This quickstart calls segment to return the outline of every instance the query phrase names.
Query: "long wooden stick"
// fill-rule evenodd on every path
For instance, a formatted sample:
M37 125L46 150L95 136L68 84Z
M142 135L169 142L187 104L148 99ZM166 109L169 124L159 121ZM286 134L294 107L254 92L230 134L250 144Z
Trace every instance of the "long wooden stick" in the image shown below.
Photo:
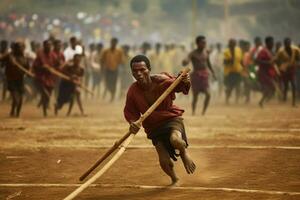
M120 149L108 163L107 163L92 177L78 188L66 197L64 200L71 200L74 198L91 184L97 180L121 155L125 152L126 148L130 143L134 137L136 135L129 132L131 131L129 131L108 150L85 174L79 178L82 180L87 176L99 165L124 142ZM189 68L185 68L181 74L169 87L156 101L139 119L136 123L140 125L160 104L174 89L181 81L183 76L187 74L190 70Z
M66 200L71 200L74 198L85 189L99 178L102 174L106 172L119 157L125 152L126 148L134 138L135 134L131 134L120 148L120 150L115 154L113 158L104 165L96 174L83 184L70 194L65 198L63 199Z
M141 126L142 122L157 108L160 104L173 90L180 82L183 75L184 75L189 72L189 68L185 68L182 74L174 81L172 85L169 86L169 87L156 101L135 123ZM123 137L116 142L115 143L96 163L79 178L80 181L82 181L98 166L112 153L118 148L131 133L129 130Z
M79 83L74 82L70 77L61 72L60 72L49 66L45 66L46 68L47 69L53 74L59 77L68 81L72 82L77 85L81 88L93 95L94 95L93 91L92 91L83 85Z

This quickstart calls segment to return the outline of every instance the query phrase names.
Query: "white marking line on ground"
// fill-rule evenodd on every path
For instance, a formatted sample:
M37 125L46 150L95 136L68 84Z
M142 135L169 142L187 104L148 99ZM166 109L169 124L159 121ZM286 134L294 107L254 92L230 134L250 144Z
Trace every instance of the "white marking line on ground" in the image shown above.
M298 133L300 130L300 128L254 128L251 126L255 126L255 124L251 125L245 125L250 127L241 128L237 127L236 128L224 127L210 128L212 127L202 127L192 126L188 129L195 131L195 130L202 131L210 131L217 132L215 131L225 132L229 132L233 133L240 132L270 132L274 133L276 132L283 133L287 132L292 133L290 132Z
M128 188L149 189L161 189L182 190L188 190L209 191L217 191L232 192L253 193L269 194L274 195L300 195L300 192L275 191L267 190L245 189L215 187L217 188L211 187L195 187L189 186L183 187L179 186L179 187L160 186L140 185L125 185L103 184L92 184L89 186L93 187L114 188ZM0 184L0 187L77 187L81 185L82 184L61 184L41 183L31 184L25 183L22 183L18 184Z
M276 149L295 150L300 150L300 146L260 146L242 145L225 145L227 146L221 145L210 145L206 146L196 145L197 146L193 145L188 147L190 149L236 149ZM113 144L111 146L105 145L99 146L101 145L76 145L78 146L71 145L73 146L65 145L50 145L40 146L41 148L45 148L49 147L54 148L52 147L59 148L76 148L74 149L90 148L103 149L110 148ZM154 148L153 146L149 145L133 145L126 148L129 149L145 149Z
M202 127L192 126L192 122L189 129L191 130L195 129L198 131L212 131L217 132L215 131L228 132L278 132L280 133L285 132L296 133L300 132L300 128L295 127L293 128L270 128L264 127L258 128L254 128L255 124L247 124L244 126L251 126L249 127L238 127L232 128L227 126L221 127ZM35 126L32 128L26 128L31 131L34 130L41 130L39 129L46 130L65 130L74 129L74 127L70 125L71 126L60 126L48 124L47 125L43 125ZM94 129L98 131L102 131L106 132L110 130L114 131L126 131L127 125L116 127L115 125L111 125L109 126L101 127L97 126L93 126L88 128L89 130L93 130ZM25 128L12 128L9 126L5 127L0 127L0 131L5 131L9 130L18 131L23 131L27 129ZM86 130L86 127L82 126L82 127L77 128L77 130Z
M18 159L25 158L25 156L6 156L7 159Z

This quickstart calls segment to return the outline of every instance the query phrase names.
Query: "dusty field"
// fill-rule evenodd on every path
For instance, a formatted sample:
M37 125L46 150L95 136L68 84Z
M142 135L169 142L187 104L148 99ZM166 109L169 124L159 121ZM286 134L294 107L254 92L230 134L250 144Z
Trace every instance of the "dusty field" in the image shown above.
M116 163L92 186L79 195L76 199L90 200L103 199L111 200L170 199L175 200L202 199L209 200L226 199L300 199L300 109L273 103L262 109L253 104L247 106L241 105L225 107L221 104L215 104L210 107L206 116L191 116L189 105L185 99L180 99L177 104L186 108L185 123L189 139L191 154L197 165L197 172L193 175L186 174L180 161L175 164L182 183L180 187L170 188L164 187L169 183L169 179L160 169L155 150L142 131L138 133L128 149ZM0 104L0 199L16 199L35 200L62 199L79 186L78 178L86 170L119 138L126 133L128 126L123 117L122 111L123 101L112 104L108 104L104 102L90 102L85 104L87 117L79 117L77 107L71 117L64 117L65 109L61 112L59 117L54 117L51 112L49 118L43 118L40 110L32 105L25 105L21 119L11 119L7 117L9 107L7 103Z

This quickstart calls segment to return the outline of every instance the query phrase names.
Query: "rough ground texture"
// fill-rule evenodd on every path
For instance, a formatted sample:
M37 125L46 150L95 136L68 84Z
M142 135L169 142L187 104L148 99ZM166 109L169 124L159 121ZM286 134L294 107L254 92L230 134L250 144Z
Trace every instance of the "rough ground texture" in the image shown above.
M207 200L232 199L300 199L300 109L274 103L262 109L255 105L233 105L226 107L220 104L211 105L206 116L191 116L189 104L185 99L181 99L176 103L186 109L185 118L185 123L190 145L189 150L197 166L196 174L192 175L186 174L180 160L174 165L181 180L181 188L139 188L139 186L167 186L170 180L160 169L155 150L142 131L137 134L129 148L115 164L91 187L82 192L76 199L91 200L102 199L113 200L170 199L174 200L203 199ZM118 139L127 132L128 124L124 121L122 111L123 101L112 104L101 102L91 102L85 106L88 117L79 117L75 106L75 114L70 117L64 117L65 109L61 112L59 117L54 117L51 112L49 118L42 118L41 111L32 105L25 105L21 118L13 119L6 117L9 109L8 104L0 104L0 199L22 199L26 200L57 199L62 199L75 189L80 175L86 170ZM226 189L243 189L231 191ZM12 185L21 183L24 185Z

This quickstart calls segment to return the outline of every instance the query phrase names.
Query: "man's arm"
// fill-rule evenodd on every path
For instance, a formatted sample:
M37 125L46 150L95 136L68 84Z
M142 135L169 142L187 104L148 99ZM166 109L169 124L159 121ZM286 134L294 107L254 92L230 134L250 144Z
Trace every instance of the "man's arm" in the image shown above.
M191 54L192 53L188 54L188 56L182 61L182 65L185 66L187 66L190 62L191 58L190 60Z
M213 78L216 80L215 72L214 71L211 65L210 59L208 56L207 61L207 65L212 74Z
M137 108L134 99L134 93L132 90L132 88L131 87L128 91L126 98L126 101L124 109L124 114L125 118L129 123L130 124L129 131L134 134L136 134L139 130L141 126L141 124L134 123L139 119L140 115L140 113Z

